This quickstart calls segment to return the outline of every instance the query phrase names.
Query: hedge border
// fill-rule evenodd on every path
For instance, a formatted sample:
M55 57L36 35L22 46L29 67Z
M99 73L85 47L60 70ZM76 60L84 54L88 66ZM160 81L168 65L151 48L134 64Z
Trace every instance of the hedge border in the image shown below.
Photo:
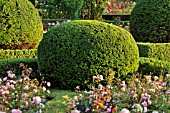
M142 57L153 58L159 60L170 61L170 43L137 43L137 45L139 49L139 56Z
M40 75L38 69L38 65L37 61L38 62L37 58L22 58L20 59L0 59L0 77L2 77L7 76L7 72L8 70L12 70L16 75L21 75L22 68L19 67L19 64L22 63L23 63L29 67L33 69L32 76L33 77L39 77L37 78L41 79L39 75ZM144 75L148 75L150 74L159 76L160 74L164 74L164 75L168 73L169 73L170 69L170 62L166 61L157 60L152 58L150 58L140 57L139 62L139 67L138 72Z
M37 49L28 49L22 50L16 49L18 50L0 50L0 59L8 59L23 58L37 58Z

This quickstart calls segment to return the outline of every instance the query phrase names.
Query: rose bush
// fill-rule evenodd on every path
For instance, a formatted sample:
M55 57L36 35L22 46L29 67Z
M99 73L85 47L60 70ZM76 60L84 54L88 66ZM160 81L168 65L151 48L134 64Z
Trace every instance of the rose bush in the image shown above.
M83 112L87 112L89 113L93 112L102 113L100 112L109 113L117 112L126 113L136 113L155 112L153 111L162 112L167 112L170 108L170 83L170 74L166 74L168 75L165 77L161 75L159 77L157 76L143 75L145 76L139 75L137 75L133 76L125 81L115 80L116 81L116 85L108 85L104 86L101 84L103 79L101 76L94 76L95 81L99 84L97 88L93 86L90 86L91 90L87 91L83 91L78 92L78 95L73 98L69 98L68 96L63 96L66 100L68 103L68 108L69 112L73 110L78 110L83 113Z
M12 111L12 113L33 112L42 111L46 109L46 107L44 104L46 101L45 95L48 91L49 94L49 90L47 90L45 86L49 86L51 85L49 82L43 81L41 83L36 79L31 80L29 77L29 75L32 71L32 69L30 68L26 68L26 66L22 64L19 66L22 66L24 70L23 71L21 76L16 76L12 71L8 71L8 76L7 76L2 79L0 79L0 98L1 110L6 111Z

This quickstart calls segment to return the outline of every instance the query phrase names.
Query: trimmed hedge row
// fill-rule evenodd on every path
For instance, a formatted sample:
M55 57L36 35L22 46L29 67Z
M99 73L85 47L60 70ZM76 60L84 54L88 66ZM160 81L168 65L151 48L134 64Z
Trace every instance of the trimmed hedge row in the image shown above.
M170 54L169 56L170 52L170 43L163 43L165 44L161 43L137 43L137 45L139 49L139 53L140 57L154 58L155 59L159 60L170 61ZM0 50L0 59L8 59L12 58L10 59L17 58L37 58L37 49L30 49L28 50Z
M158 60L151 58L140 57L139 66L140 64L138 71L139 72L143 74L143 75L150 74L159 76L161 74L165 74L169 73L170 69L170 62L166 61Z
M7 76L7 72L8 70L12 70L16 75L21 75L22 68L19 67L19 64L22 63L23 63L29 67L33 69L33 71L31 75L33 77L38 77L38 78L40 77L39 74L37 60L37 58L24 58L22 59L1 59L0 62L0 77L5 76ZM167 74L169 72L170 68L170 62L158 60L152 58L148 58L140 57L139 66L140 64L138 71L139 72L143 74L148 74L152 73L154 75L160 75L161 73L161 72L165 74Z
M27 49L29 50L25 49L23 50L0 50L0 59L7 59L22 58L36 58L37 56L37 49Z
M139 53L140 57L154 58L155 59L159 60L170 61L170 43L137 43L139 49Z
M20 63L22 63L28 67L26 68L32 68L33 70L30 76L33 78L36 77L36 78L38 77L39 79L39 75L37 62L37 58L21 58L19 59L0 59L0 77L8 76L7 75L7 71L11 70L11 72L12 70L15 75L16 73L16 77L17 76L21 75L23 70L20 66Z

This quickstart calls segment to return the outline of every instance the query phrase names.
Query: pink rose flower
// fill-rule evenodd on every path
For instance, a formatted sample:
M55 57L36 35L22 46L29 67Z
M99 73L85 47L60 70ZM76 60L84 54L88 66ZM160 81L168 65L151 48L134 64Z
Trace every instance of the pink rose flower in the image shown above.
M130 113L130 111L128 109L124 108L119 112L122 113Z
M27 84L24 88L24 90L28 90L29 88Z
M111 108L107 108L107 113L111 113L112 109L111 111Z
M43 89L43 92L47 90L46 89L43 85L42 91Z
M41 102L41 98L38 96L34 97L33 98L33 103L38 104Z
M154 80L158 80L159 79L158 76L154 76Z
M1 87L5 92L7 89L7 87L5 86L1 86Z
M166 82L164 82L161 84L164 88L166 86Z
M170 94L170 90L169 89L166 93L166 94Z
M123 82L122 80L122 84L119 85L123 87L126 85L124 80Z
M8 74L9 79L10 78L14 78L15 76L15 74Z
M152 103L152 101L150 100L148 100L148 105L151 105Z
M27 92L26 94L25 92L23 95L24 98L27 98L28 96Z
M91 109L88 108L86 108L85 112L87 112Z
M146 108L147 105L147 102L145 101L144 100L143 104Z
M34 84L30 84L31 87L34 87Z
M80 111L76 110L72 110L71 113L80 113Z
M50 87L51 85L51 83L49 82L47 82L47 86Z
M15 86L14 85L10 85L10 88L15 90Z
M35 93L37 93L37 90L35 89L32 91Z
M12 113L21 113L23 112L18 109L12 109Z
M6 81L7 79L7 77L3 78L3 81Z

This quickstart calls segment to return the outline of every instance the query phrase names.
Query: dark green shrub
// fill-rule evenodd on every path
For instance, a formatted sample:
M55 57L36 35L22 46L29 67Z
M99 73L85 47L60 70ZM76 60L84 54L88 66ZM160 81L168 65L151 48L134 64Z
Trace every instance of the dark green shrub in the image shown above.
M144 57L153 58L158 60L169 61L170 63L170 50L169 52L170 48L170 43L137 43L139 50L139 55L140 57Z
M0 50L0 59L8 59L23 58L37 58L37 49L30 49L26 50L28 49L21 50L17 49L18 50Z
M50 79L54 82L61 88L69 88L69 87L73 88L78 85L84 86L86 82L91 81L92 76L95 75L101 74L105 76L109 74L109 70L112 70L115 74L115 76L125 75L125 77L127 73L132 73L137 70L138 66L138 62L139 56L138 49L136 43L133 38L132 35L123 29L118 27L111 24L106 23L97 21L83 20L74 21L62 24L62 25L54 27L44 35L44 36L38 47L38 63L40 72L44 75L46 79Z
M37 60L37 58L23 58L19 59L0 59L0 77L4 77L7 76L7 71L11 70L14 73L18 76L20 76L22 73L23 69L20 65L20 63L22 63L28 67L26 68L32 68L33 71L32 72L30 75L30 78L37 78L39 80L41 79L39 75Z
M151 42L156 43L161 42L162 43L170 42L170 0L140 0L136 5L133 10L131 14L130 23L130 31L131 33L134 37L137 42Z
M156 75L158 76L162 74L164 75L170 72L170 62L166 61L158 60L151 58L140 57L139 63L139 67L138 72L142 74L143 75L147 75L151 74L152 75Z
M27 0L1 0L0 3L0 45L0 49L21 49L36 48L40 41L41 41L43 33L43 29L41 20L37 10L35 8L32 3Z

